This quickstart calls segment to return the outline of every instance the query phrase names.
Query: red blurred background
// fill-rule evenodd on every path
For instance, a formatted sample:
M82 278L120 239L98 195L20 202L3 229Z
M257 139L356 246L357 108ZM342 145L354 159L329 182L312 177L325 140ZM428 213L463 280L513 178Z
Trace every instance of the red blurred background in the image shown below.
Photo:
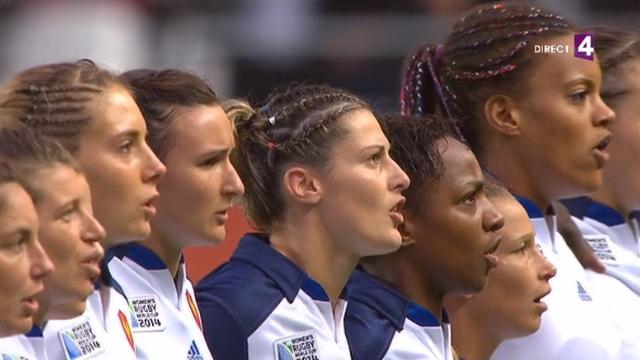
M187 248L184 253L188 275L194 285L203 277L219 265L228 259L235 248L240 238L244 233L252 230L247 221L241 208L236 208L231 211L229 220L227 224L227 236L224 242L219 246L197 247Z

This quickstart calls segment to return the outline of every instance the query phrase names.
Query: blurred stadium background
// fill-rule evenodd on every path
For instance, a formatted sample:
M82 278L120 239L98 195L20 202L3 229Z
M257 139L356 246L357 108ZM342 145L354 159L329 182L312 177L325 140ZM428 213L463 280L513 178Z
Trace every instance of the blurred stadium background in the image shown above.
M141 67L163 68L174 67L190 70L208 79L221 98L244 97L258 104L273 86L290 81L324 82L349 89L370 101L376 110L397 111L400 71L405 54L423 42L443 42L453 20L472 5L487 1L468 0L151 0L0 0L0 80L5 81L11 74L28 67L44 63L89 58L106 67L118 72ZM532 2L561 12L577 25L611 25L634 31L640 31L640 3L636 0L547 0ZM250 228L238 209L230 221L227 241L221 246L188 249L186 255L189 272L194 282L229 257L241 234Z

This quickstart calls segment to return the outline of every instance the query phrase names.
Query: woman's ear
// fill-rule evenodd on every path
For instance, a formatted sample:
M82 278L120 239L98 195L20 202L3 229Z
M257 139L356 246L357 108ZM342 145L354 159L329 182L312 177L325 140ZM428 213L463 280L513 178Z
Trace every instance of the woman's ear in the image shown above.
M484 115L490 129L495 132L508 136L515 136L520 134L521 124L520 112L518 110L516 102L512 97L504 95L493 95L484 103Z
M308 204L315 204L320 201L322 194L322 187L319 179L313 171L301 166L292 166L283 174L283 182L284 188L289 197L297 201Z

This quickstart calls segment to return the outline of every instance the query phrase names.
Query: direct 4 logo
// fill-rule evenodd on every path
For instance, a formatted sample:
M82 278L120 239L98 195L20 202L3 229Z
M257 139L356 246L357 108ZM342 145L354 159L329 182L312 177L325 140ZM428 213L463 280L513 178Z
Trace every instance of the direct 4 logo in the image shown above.
M595 48L595 36L594 32L585 32L581 33L574 34L574 56L578 58L589 60L594 60Z

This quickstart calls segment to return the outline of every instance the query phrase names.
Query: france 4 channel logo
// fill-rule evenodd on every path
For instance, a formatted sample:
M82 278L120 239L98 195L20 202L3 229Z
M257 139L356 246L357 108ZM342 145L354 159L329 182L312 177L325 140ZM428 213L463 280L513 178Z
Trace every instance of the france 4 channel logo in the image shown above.
M592 32L582 32L574 35L574 56L578 58L589 60L594 60L595 48L595 34Z
M573 53L575 57L587 60L594 60L595 50L595 36L594 32L583 32L574 34ZM537 45L537 43L534 47L534 53L553 54L570 54L570 45L554 44Z

